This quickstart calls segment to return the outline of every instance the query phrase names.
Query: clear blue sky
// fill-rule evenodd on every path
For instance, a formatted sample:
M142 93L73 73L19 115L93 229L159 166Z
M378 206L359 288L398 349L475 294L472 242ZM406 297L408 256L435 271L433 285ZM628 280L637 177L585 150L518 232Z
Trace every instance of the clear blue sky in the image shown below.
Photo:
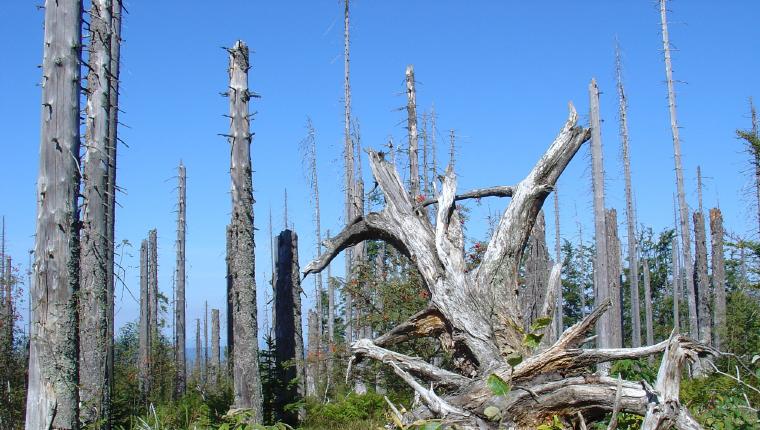
M138 287L137 250L150 227L159 229L160 287L170 297L174 261L176 165L183 159L188 171L188 328L201 313L205 299L211 307L225 308L224 230L229 218L229 149L226 140L216 134L228 131L227 100L219 96L227 86L227 53L220 48L243 38L253 50L250 86L263 97L253 102L253 153L259 298L262 303L270 270L267 225L271 206L276 231L282 228L283 189L288 188L290 220L300 235L302 268L314 254L310 203L298 149L307 115L317 128L323 229L338 230L342 221L341 160L343 77L342 3L338 1L150 1L128 0L123 32L120 137L128 144L119 149L119 204L116 239L132 243L120 257L126 286L136 294ZM548 146L566 117L568 100L574 102L584 123L588 119L588 82L595 76L601 89L608 207L617 207L622 228L624 204L614 74L614 39L617 34L623 49L635 191L639 222L661 229L672 225L673 164L657 5L655 1L510 1L494 2L358 0L351 5L353 114L361 123L363 145L378 148L392 135L397 143L405 141L403 79L406 64L415 64L420 113L434 104L439 117L439 165L448 159L443 136L456 129L460 189L518 182ZM760 3L751 0L723 2L677 0L670 4L675 77L682 82L677 87L689 205L696 207L696 166L701 164L705 180L705 207L721 204L729 231L752 234L754 200L748 191L747 158L733 130L749 127L748 96L760 97L758 46ZM30 1L8 1L0 10L0 51L5 53L0 73L1 213L6 216L9 252L25 266L27 253L33 246L40 107L40 73L43 13ZM587 148L583 148L559 182L563 237L577 240L576 221L582 222L587 239L592 230ZM136 319L138 304L121 284L117 290L117 325ZM506 201L488 200L474 210L470 235L481 238L485 213L502 210ZM312 303L312 280L303 285Z

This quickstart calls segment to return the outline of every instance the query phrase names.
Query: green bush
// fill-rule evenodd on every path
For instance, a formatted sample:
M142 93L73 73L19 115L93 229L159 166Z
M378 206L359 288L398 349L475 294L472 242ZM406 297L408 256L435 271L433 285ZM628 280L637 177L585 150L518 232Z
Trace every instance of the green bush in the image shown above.
M384 414L386 405L383 396L371 391L362 395L351 393L336 402L323 404L313 401L307 402L307 417L303 427L317 429L328 429L351 428L350 425L369 421L385 422ZM374 428L368 422L364 428Z

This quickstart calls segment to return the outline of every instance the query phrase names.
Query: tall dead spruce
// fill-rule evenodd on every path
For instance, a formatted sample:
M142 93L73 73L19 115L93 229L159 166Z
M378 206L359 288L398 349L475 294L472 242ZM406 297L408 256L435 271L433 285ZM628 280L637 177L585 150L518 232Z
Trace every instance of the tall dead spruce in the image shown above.
M228 137L231 147L231 176L232 214L230 228L231 241L234 245L231 251L230 264L231 299L229 304L232 310L232 348L234 400L234 407L251 409L254 423L260 423L262 419L262 398L258 364L257 315L254 248L254 224L252 170L250 151L252 139L249 122L250 118L248 102L253 95L248 89L249 51L247 45L241 41L237 41L233 47L229 49L229 73L230 81L227 95L230 101L230 133Z
M185 265L186 214L186 170L181 161L178 170L178 203L177 226L176 257L176 267L175 280L176 284L175 320L175 355L176 377L175 393L179 398L185 393L186 383L186 358L185 354L186 344L185 291L185 282L186 278Z
M665 428L673 422L677 428L699 428L698 424L678 402L677 388L684 359L709 352L706 348L678 335L656 345L637 348L580 349L579 345L611 304L606 300L580 322L565 330L556 343L537 354L524 344L522 331L524 310L520 305L518 282L518 265L538 212L562 172L583 143L590 138L590 131L577 125L577 114L571 106L568 120L548 150L524 179L504 194L512 198L501 218L479 266L470 271L466 270L461 223L454 201L463 197L456 195L456 176L451 168L446 172L440 192L434 200L438 206L434 225L425 215L426 202L416 204L406 190L395 167L384 159L384 153L369 151L370 164L375 180L385 196L386 205L381 211L355 217L346 228L326 243L326 252L305 268L305 274L322 271L341 250L367 240L382 240L393 245L415 264L431 295L429 305L407 321L375 339L359 339L350 346L356 360L372 358L383 362L418 393L423 406L414 411L417 417L439 417L468 429L495 429L499 424L486 418L485 409L490 406L497 408L503 424L524 429L532 428L557 413L572 421L580 411L590 421L613 409L618 379L589 374L588 366L619 359L641 357L667 351L654 389L636 382L622 382L621 410L647 416L648 429ZM448 370L386 348L416 337L436 337L453 356L454 368ZM514 389L504 396L494 396L486 382L493 373L510 383ZM492 195L487 192L469 194L470 198ZM410 415L402 418L409 422L416 419ZM523 361L513 360L518 354Z
M78 350L79 342L76 298L79 288L79 216L77 208L80 178L79 163L80 139L79 125L80 105L80 73L82 0L45 1L45 16L42 75L41 131L37 188L37 216L36 220L34 278L31 291L32 304L26 422L26 429L78 429Z

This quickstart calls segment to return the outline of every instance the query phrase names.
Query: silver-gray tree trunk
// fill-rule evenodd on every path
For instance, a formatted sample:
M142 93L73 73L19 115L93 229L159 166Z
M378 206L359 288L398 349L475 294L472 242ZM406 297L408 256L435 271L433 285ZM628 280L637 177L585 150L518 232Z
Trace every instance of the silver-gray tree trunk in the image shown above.
M712 286L714 295L713 318L714 324L713 335L715 348L719 350L722 348L723 339L726 329L726 301L725 278L725 270L723 240L723 221L722 214L719 208L711 208L709 214L710 218L712 271Z
M350 0L344 0L344 126L344 191L345 195L344 204L344 212L345 222L348 226L355 215L353 208L354 196L354 146L351 134L351 103L350 70ZM348 343L352 342L354 328L352 312L353 306L351 294L345 293L345 309L346 339ZM348 249L345 253L345 273L344 277L345 285L349 284L353 268L353 249Z
M110 410L107 393L110 391L108 373L109 332L108 249L107 219L108 207L107 189L108 185L108 156L110 116L110 84L112 25L110 0L92 0L90 12L90 36L85 127L85 148L83 162L83 205L81 211L82 224L80 236L81 247L79 309L80 346L79 350L80 418L83 425L102 428L111 418L103 413Z
M32 305L26 419L26 429L77 429L79 416L78 373L78 323L76 298L79 288L79 215L77 207L80 179L79 164L80 142L79 124L80 106L80 72L82 5L80 0L45 1L45 19L42 72L43 76L37 205L34 276L31 292Z
M523 290L520 295L520 305L523 310L522 320L524 329L528 330L535 320L548 316L542 314L542 307L548 287L550 261L546 241L546 226L544 213L542 209L537 216L526 245L523 269L524 273L524 281Z
M408 145L409 167L409 173L410 193L416 199L420 194L419 156L418 153L418 132L416 102L416 95L414 71L413 65L407 65L405 72L407 103L407 127L409 146Z
M234 251L235 247L232 234L232 226L228 225L226 228L226 289L227 296L226 311L227 346L226 357L226 369L229 379L233 380L234 364L234 331L233 306L234 306L233 293L234 295L232 280L232 267L234 256Z
M158 329L159 312L158 301L158 276L157 235L157 229L149 230L147 248L147 271L148 293L148 300L149 336L150 342L149 353L151 360L154 353L153 349L156 343L159 334Z
M210 370L209 374L212 386L217 387L219 381L220 363L220 324L219 309L211 309L211 347Z
M604 187L604 174L601 135L601 122L599 110L599 90L594 78L589 86L591 139L592 171L592 180L595 234L594 279L595 303L597 307L606 301L610 296L607 249L608 250L605 218ZM606 313L599 320L597 324L597 344L601 347L614 347L613 336L614 318L612 313Z
M706 345L712 345L712 334L711 330L712 320L712 315L710 311L711 293L708 273L707 250L706 243L705 220L703 214L698 211L694 211L693 216L695 239L695 265L694 276L695 287L697 291L698 308L699 340Z
M619 46L616 42L616 75L619 106L619 128L624 169L626 206L627 241L628 251L629 273L628 277L630 290L631 302L632 346L637 347L641 345L641 324L638 268L636 230L636 219L633 204L629 141L627 118L627 100L622 75L622 60Z
M306 358L306 396L315 396L317 393L317 382L319 366L318 322L318 316L316 311L312 310L308 312L308 320L307 324L308 332L308 350Z
M650 271L648 263L648 259L644 258L643 261L643 274L644 292L645 314L646 338L647 345L654 345L653 322L653 312L650 277Z
M198 317L196 320L195 352L194 369L193 374L195 382L198 386L202 385L202 362L203 354L201 340L201 329L200 320Z
M689 313L689 328L691 336L697 338L699 334L697 302L693 276L690 229L689 224L689 212L685 197L685 190L684 185L678 122L677 117L674 84L672 74L672 69L667 21L667 13L666 0L660 0L661 26L668 93L668 101L671 124L671 129L673 144L680 226L682 239L681 243L684 262L682 269L684 273Z
M678 239L674 236L672 240L671 258L673 270L672 275L672 289L673 311L673 328L677 334L680 332L680 311L681 289L679 261Z
M612 346L618 348L622 347L623 341L623 328L622 305L621 282L621 246L618 234L617 219L617 214L616 209L612 208L606 211L605 218L605 224L607 231L607 236L606 240L607 246L608 267L609 297L611 301L610 314L612 318L611 337L612 335Z
M332 377L334 366L335 336L335 319L336 315L335 308L335 284L331 272L331 265L328 265L327 270L327 298L328 302L327 317L327 334L328 338L327 353L327 375L328 381ZM330 241L330 233L328 229L326 240Z
M303 416L303 411L286 410L286 405L296 402L304 398L305 390L304 345L303 341L302 324L300 272L298 262L298 239L296 233L290 230L284 230L278 235L277 243L274 302L273 306L277 316L274 327L275 337L275 359L277 368L281 371L276 399L278 419L290 425L295 425Z
M148 253L148 241L143 239L140 249L140 312L138 328L138 378L141 396L144 402L150 393L151 389L150 363L151 339L148 271L149 262Z
M176 270L175 277L176 293L174 314L175 320L175 365L176 369L175 384L175 393L178 398L184 395L186 387L186 310L185 295L186 267L185 250L186 228L186 169L181 161L178 168L178 200L176 254Z
M253 411L252 422L261 423L263 414L261 387L258 364L258 335L254 246L254 225L252 171L250 149L252 138L249 121L249 101L252 95L248 88L249 52L247 45L238 40L230 50L229 73L230 80L229 91L231 122L230 126L232 202L231 232L234 245L231 262L233 341L233 370L234 406L240 408L249 408Z

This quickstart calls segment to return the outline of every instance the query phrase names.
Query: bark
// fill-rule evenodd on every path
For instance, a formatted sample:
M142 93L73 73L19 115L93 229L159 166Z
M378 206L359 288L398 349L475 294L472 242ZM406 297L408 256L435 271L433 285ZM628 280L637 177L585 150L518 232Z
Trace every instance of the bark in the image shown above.
M296 425L303 416L303 411L286 410L285 406L303 399L305 391L304 349L301 316L301 290L298 260L298 239L296 234L290 230L284 230L278 236L278 243L276 261L274 306L277 317L274 325L275 339L275 360L279 375L279 382L275 396L275 418L290 425Z
M674 235L672 242L672 254L671 256L673 268L672 279L672 289L673 311L673 328L677 334L680 332L680 300L681 296L680 281L679 254L678 249L678 239Z
M149 329L149 336L150 342L149 353L152 357L154 346L158 337L158 279L157 256L157 230L153 229L149 231L148 241L147 256L148 307Z
M110 410L107 404L109 387L107 360L109 349L108 333L109 327L108 271L107 212L108 157L110 80L112 25L110 0L95 0L91 2L90 17L90 36L85 127L85 145L83 185L83 205L81 210L82 224L80 236L81 246L79 312L80 346L79 352L80 420L83 425L93 425L101 429L101 423L110 421L110 417L102 413Z
M608 248L607 239L607 229L605 219L604 186L604 176L601 134L601 120L599 114L599 91L595 79L589 85L590 105L591 139L592 169L592 184L594 199L594 213L595 235L594 280L595 302L596 306L611 297L610 284L608 270L609 259L607 255ZM600 319L597 329L597 344L602 347L614 347L614 317L611 312Z
M233 240L231 224L226 227L226 291L227 295L226 316L227 344L226 362L228 378L233 379L234 363L234 356L233 352L234 348L234 314L233 310L234 304L234 293L232 279L232 266L234 259L234 253L235 245Z
M231 257L232 315L233 331L233 375L234 407L252 409L252 423L261 423L263 414L262 409L262 398L258 362L258 336L256 290L255 276L253 190L250 149L252 138L250 131L248 102L253 95L248 88L249 52L248 47L241 41L237 41L233 47L228 50L230 55L229 67L230 124L232 202L231 235L234 246Z
M416 200L420 195L420 183L419 166L418 143L418 130L417 119L415 82L413 65L408 65L405 72L407 103L407 128L409 143L408 149L409 161L409 173L410 193Z
M42 73L42 99L35 246L34 280L31 292L32 316L26 414L26 429L77 429L79 416L78 373L78 317L76 299L79 288L79 216L77 205L80 179L79 164L80 142L79 124L80 104L80 74L82 3L78 0L46 1Z
M181 161L178 170L178 201L177 224L176 257L176 271L175 275L176 291L175 314L175 364L176 368L175 391L176 397L180 398L185 393L186 387L186 320L185 285L186 277L185 266L186 262L185 255L186 223L186 170Z
M211 349L210 368L209 375L212 386L217 386L219 381L220 361L220 328L219 309L211 309Z
M548 291L549 271L550 264L546 241L545 217L542 209L537 217L526 246L524 268L524 283L523 290L520 295L520 306L522 310L522 318L524 322L524 329L528 330L537 319L546 317L551 315L542 314L542 305Z
M652 301L649 266L648 263L648 259L644 258L643 261L643 276L644 292L645 314L646 338L647 345L654 345L653 322L653 314Z
M631 299L631 312L632 344L635 348L641 345L641 320L639 290L638 263L637 257L636 218L633 205L633 196L631 174L629 139L627 116L628 104L622 77L622 62L620 48L616 40L616 68L617 88L619 104L619 131L621 142L621 149L624 167L626 208L627 239L629 272L628 276Z
M563 311L563 301L561 280L560 278L558 287L556 290L556 301L554 309L551 337L552 341L556 340L561 332L564 330ZM560 215L558 189L555 185L554 194L555 234L555 264L562 264L561 249L560 222Z
M723 244L723 235L724 235L722 214L719 208L712 208L709 213L710 217L712 272L712 285L714 296L713 314L714 328L713 335L715 348L719 350L722 348L722 342L726 329L726 303L724 251Z
M150 355L151 345L149 309L148 266L148 245L147 240L143 240L140 249L140 316L138 330L139 330L138 375L141 396L143 401L146 400L151 388L150 368Z
M660 0L661 26L668 93L668 101L671 124L671 129L673 144L680 226L682 238L681 242L684 262L683 267L688 302L690 335L695 338L699 336L699 332L697 302L693 276L690 233L688 207L686 202L681 157L679 130L677 119L676 103L671 61L669 36L668 31L666 11L666 0Z
M204 310L203 333L203 344L202 377L202 381L204 385L208 382L209 361L208 354L209 350L208 335L208 305L207 301L204 301Z
M712 314L710 310L710 303L711 295L708 271L705 224L704 215L698 211L693 213L694 230L695 238L695 260L694 281L697 294L698 306L699 340L706 345L712 345L712 340L711 326L712 322Z
M315 396L317 392L318 371L320 363L320 350L318 342L318 315L314 310L308 312L308 352L306 358L306 396Z
M622 347L623 343L623 326L622 305L621 282L621 244L618 236L617 219L617 214L616 209L612 208L606 211L606 218L605 222L607 231L607 245L609 294L612 304L610 311L613 326L611 330L612 342L613 347Z
M356 216L353 209L354 199L354 145L351 135L351 100L350 77L350 47L349 0L344 0L344 125L344 214L346 226ZM346 330L345 334L347 343L352 343L354 326L352 312L353 305L351 294L345 294L345 318ZM347 249L345 255L345 270L344 281L346 286L350 283L354 265L353 250Z
M201 330L200 319L196 319L196 329L195 352L194 369L193 373L196 384L201 385L202 383L201 379L202 377L202 360L203 354L201 342Z

